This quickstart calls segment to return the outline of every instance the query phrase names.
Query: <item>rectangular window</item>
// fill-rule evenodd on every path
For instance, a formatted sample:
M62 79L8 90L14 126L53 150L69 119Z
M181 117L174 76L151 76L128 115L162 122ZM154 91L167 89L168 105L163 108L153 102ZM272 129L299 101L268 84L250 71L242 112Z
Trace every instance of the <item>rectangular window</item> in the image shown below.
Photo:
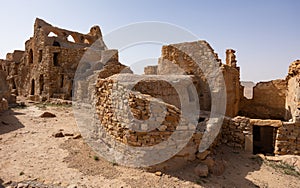
M60 87L63 88L64 84L64 75L61 75L61 82Z
M42 59L43 55L42 57L43 51L41 50L39 50L39 54L38 61L41 62L42 60Z
M54 66L59 66L59 54L60 53L56 52L54 53L53 54L53 62Z

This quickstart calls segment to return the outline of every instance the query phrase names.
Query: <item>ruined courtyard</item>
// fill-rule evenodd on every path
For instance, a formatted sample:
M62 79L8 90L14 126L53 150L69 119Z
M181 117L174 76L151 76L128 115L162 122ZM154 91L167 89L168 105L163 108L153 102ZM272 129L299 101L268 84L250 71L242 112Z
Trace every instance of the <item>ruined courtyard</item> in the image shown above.
M134 74L129 67L119 62L118 49L108 49L103 41L100 26L92 26L88 35L55 27L42 20L37 18L34 25L34 34L25 44L25 50L8 53L5 59L0 61L1 104L0 148L1 160L0 177L6 186L17 186L16 182L25 182L31 181L39 186L65 187L69 186L90 187L138 187L142 184L157 187L229 187L246 185L250 187L295 187L299 186L300 161L299 157L300 153L300 59L291 63L286 78L257 83L253 88L253 95L251 99L244 97L244 87L241 83L239 65L233 49L226 49L226 61L224 65L208 42L203 40L164 45L157 65L145 67L143 75ZM120 165L118 159L103 160L97 153L101 152L101 148L97 149L91 144L87 145L85 141L97 141L101 129L109 137L113 140L110 144L115 146L152 147L170 139L179 127L191 135L186 145L176 145L180 150L165 161L146 168L130 168ZM203 142L203 137L209 133L209 121L211 112L217 108L217 113L223 103L224 109L220 130L209 143L209 147L199 153L198 148ZM277 162L283 160L295 170L296 177L279 172L268 164ZM186 114L196 113L196 119L189 120ZM84 125L94 119L96 123L80 127L80 120ZM223 80L221 80L214 74L217 68ZM192 133L189 129L190 123L196 129ZM128 125L137 127L137 131L129 129ZM122 147L116 147L121 152L126 150ZM199 68L199 61L206 69ZM214 101L215 96L220 97L219 101ZM42 117L45 113L53 117ZM215 66L205 66L212 62ZM197 107L201 107L199 111L194 111ZM180 93L187 93L184 98ZM160 125L152 130L147 129Z

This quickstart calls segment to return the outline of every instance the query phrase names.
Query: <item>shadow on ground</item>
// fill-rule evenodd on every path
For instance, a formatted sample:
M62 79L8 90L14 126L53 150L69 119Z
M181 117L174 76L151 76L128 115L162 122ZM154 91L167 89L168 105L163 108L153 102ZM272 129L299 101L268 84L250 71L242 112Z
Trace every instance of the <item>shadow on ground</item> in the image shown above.
M17 112L15 112L15 111L11 109L0 113L0 135L11 132L24 127L25 126L21 123L19 121L15 116L16 115L25 115L25 114Z
M243 150L235 149L226 146L222 146L217 149L218 160L223 160L225 165L225 170L223 174L219 176L213 175L212 174L205 178L198 177L194 172L194 168L200 163L194 161L183 166L183 168L167 170L160 169L159 171L163 174L161 178L162 184L167 184L167 181L173 181L172 177L197 184L203 187L220 187L224 188L239 187L260 187L246 178L249 173L260 170L263 160L258 156L246 153ZM81 140L68 140L60 147L69 151L69 156L63 160L68 163L68 167L77 169L87 175L100 175L112 180L121 174L120 168L119 168L108 162L103 159L101 159L97 162L94 157L97 154L92 151L90 147ZM129 184L136 186L147 183L140 172L141 178L134 180L130 180ZM152 170L146 169L146 171L155 173L159 168ZM178 165L179 162L173 161L173 165Z
M4 188L3 183L3 181L0 177L0 188Z
M245 177L252 172L259 171L263 163L263 161L259 156L247 153L240 149L234 149L227 146L220 146L217 150L216 161L223 161L225 168L224 174L218 176L213 175L211 171L208 177L198 177L194 172L195 167L201 162L199 161L194 161L184 165L180 168L168 170L160 169L159 170L164 174L186 181L193 182L207 188L214 187L230 188L233 187L260 187ZM168 160L169 166L173 162ZM173 161L174 165L179 164L175 161ZM156 171L157 169L153 170L149 170L152 172Z

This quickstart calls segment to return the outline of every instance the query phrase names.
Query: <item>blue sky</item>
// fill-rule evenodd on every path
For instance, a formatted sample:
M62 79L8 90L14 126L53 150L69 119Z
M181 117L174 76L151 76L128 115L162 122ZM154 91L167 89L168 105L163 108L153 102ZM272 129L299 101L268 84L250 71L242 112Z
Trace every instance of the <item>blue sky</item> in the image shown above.
M80 32L87 33L92 25L99 25L104 36L117 28L133 23L147 21L160 21L178 25L197 35L198 39L208 41L218 54L224 64L224 55L227 48L235 48L238 64L241 68L241 79L255 81L276 79L286 77L289 63L300 58L300 22L299 17L300 1L294 0L271 1L267 0L262 1L256 0L251 1L241 0L215 0L183 1L175 0L171 1L153 0L149 1L133 0L124 1L120 0L94 1L70 0L35 1L31 0L19 1L9 0L11 1L1 1L0 22L1 26L0 45L0 57L4 58L6 53L18 49L24 49L24 42L32 36L34 20L39 17L56 26ZM131 64L142 59L152 58L160 56L160 46L135 47L120 53L121 63ZM140 53L141 48L149 53ZM140 57L141 54L148 57Z

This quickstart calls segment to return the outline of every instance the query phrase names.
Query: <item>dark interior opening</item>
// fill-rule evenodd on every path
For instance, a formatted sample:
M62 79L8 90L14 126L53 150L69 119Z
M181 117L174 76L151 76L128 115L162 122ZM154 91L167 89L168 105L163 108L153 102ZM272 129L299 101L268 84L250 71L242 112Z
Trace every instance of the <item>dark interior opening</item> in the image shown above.
M58 66L59 65L58 61L59 57L58 59L59 55L59 53L55 52L54 54L53 52L53 62L54 66Z
M43 74L41 75L40 76L39 81L40 89L40 93L41 95L44 89L44 78Z
M33 51L31 48L29 51L28 57L28 61L29 63L33 63Z
M56 41L54 41L53 43L53 47L54 46L60 47L60 43Z
M64 84L64 75L61 75L61 80L60 87L63 88Z
M41 50L39 50L39 54L38 61L41 62L42 61L42 57L43 51Z
M253 126L253 154L257 154L260 153L266 155L274 155L275 138L276 132L277 129L271 126Z
M35 83L34 79L32 79L31 84L31 95L34 95L35 93Z
M16 89L17 88L16 85L14 78L12 81L12 89Z
M73 94L73 90L71 89L70 92L70 96L72 99ZM73 87L73 80L71 80L71 87L72 89Z

